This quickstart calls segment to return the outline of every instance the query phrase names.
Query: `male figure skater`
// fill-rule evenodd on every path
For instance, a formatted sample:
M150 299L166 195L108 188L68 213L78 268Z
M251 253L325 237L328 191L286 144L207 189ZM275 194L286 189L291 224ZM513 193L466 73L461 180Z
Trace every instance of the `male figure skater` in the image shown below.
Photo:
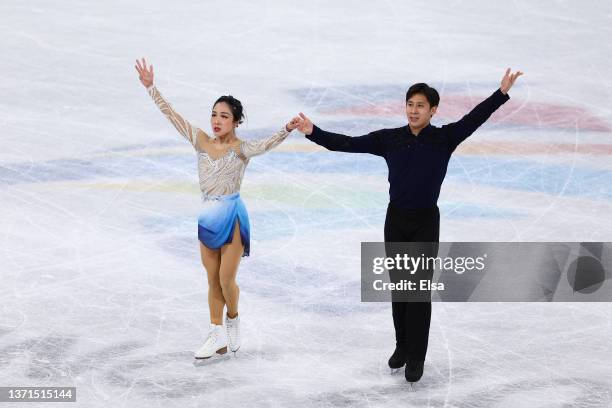
M383 157L389 168L390 200L387 211L384 229L384 242L439 242L439 212L437 201L451 155L455 149L509 99L508 92L522 72L512 73L509 67L502 78L500 88L457 122L438 127L431 125L430 120L436 112L440 100L438 91L424 83L413 84L408 90L406 96L406 113L409 124L399 128L378 130L363 136L351 137L325 131L317 127L303 113L299 114L304 121L297 128L310 140L332 151L355 153L368 153ZM427 347L431 315L431 302L400 302L392 301L392 312L396 337L396 348L389 360L389 367L397 370L405 365L405 377L408 382L417 382L422 376Z

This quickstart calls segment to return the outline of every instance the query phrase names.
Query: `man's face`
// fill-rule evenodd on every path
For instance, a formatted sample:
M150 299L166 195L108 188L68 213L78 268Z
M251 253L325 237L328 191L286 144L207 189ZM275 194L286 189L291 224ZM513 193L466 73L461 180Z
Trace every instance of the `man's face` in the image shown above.
M437 107L431 107L425 95L418 93L411 96L406 103L406 112L409 124L413 128L421 129L428 125L433 115L435 114Z

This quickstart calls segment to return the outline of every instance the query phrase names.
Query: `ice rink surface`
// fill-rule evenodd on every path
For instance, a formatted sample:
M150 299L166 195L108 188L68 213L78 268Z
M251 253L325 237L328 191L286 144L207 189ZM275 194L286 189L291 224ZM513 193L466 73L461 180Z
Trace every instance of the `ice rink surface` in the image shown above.
M0 386L76 386L78 407L612 407L611 303L434 303L425 375L412 391L401 372L391 375L386 362L395 345L389 304L360 302L360 241L382 241L388 187L384 160L373 156L325 152L296 132L276 150L251 161L240 192L250 212L252 232L251 258L244 259L238 275L244 344L236 356L194 363L193 354L208 331L207 281L199 258L196 223L200 204L195 153L157 109L137 79L134 58L145 55L155 66L156 84L179 113L208 131L210 106L219 95L230 93L243 101L249 119L237 132L244 139L268 136L301 110L322 128L356 136L380 128L406 125L403 103L407 87L422 80L438 88L443 99L433 124L454 122L497 88L505 67L524 70L507 103L453 155L440 199L442 241L612 241L612 232L612 29L612 5L607 2L452 1L431 3L399 1L221 2L183 1L77 1L3 0L0 4L0 128L2 144L0 151Z

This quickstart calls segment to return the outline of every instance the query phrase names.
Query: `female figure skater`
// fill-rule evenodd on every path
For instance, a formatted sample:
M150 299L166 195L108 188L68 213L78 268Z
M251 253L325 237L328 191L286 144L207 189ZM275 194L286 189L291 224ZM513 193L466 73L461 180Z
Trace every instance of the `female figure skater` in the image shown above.
M212 107L211 121L214 137L210 137L201 129L192 125L175 111L164 98L153 83L154 76L152 64L148 67L144 58L135 65L140 80L158 107L184 138L192 144L198 155L199 184L202 193L203 209L198 219L198 234L202 262L207 274L209 288L208 297L211 324L208 336L201 348L195 352L195 359L211 358L215 353L226 354L228 344L232 352L236 352L241 344L238 310L239 288L235 281L241 257L250 255L250 227L246 207L238 194L245 169L251 157L264 153L281 143L300 122L301 118L295 117L280 130L268 138L254 141L243 141L237 138L235 131L244 118L243 108L240 101L231 96L220 96ZM226 326L223 330L223 307L227 305Z

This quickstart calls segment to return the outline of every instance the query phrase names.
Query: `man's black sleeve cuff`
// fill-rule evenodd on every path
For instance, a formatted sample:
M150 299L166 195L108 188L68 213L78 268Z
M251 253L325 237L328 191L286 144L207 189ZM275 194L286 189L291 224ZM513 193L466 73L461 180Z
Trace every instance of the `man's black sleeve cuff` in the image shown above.
M500 102L500 104L504 103L510 99L509 93L503 94L500 88L499 89L495 91L493 95L495 100Z
M310 140L315 142L319 139L321 131L322 130L315 125L313 125L313 130L311 134L309 135L305 135L306 138Z

